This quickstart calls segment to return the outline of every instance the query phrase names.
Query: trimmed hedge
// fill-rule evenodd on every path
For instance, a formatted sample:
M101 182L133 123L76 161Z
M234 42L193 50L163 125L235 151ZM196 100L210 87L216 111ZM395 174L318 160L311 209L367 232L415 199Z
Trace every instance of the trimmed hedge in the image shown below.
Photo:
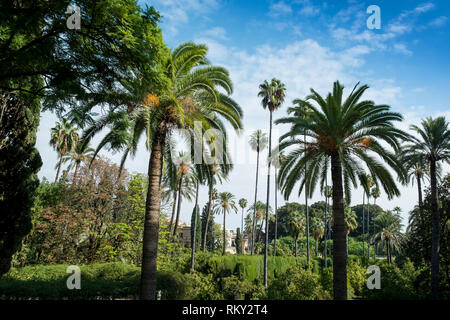
M251 282L260 281L262 280L264 271L264 257L261 255L252 256L246 255L224 255L226 256L212 257L208 262L209 269L208 271L218 278L228 277L234 275L243 280L247 280ZM303 267L307 267L306 257L297 257L289 256L285 257L281 256L268 256L268 278L273 279L280 276L291 266L295 264ZM313 272L319 274L319 260L315 259L311 259L311 263L313 268Z
M138 297L140 276L140 268L118 262L116 263L102 263L80 266L81 272L81 289L68 289L66 283L70 274L66 273L67 265L46 265L30 266L18 269L14 267L0 279L0 299L41 299L45 300L64 299L80 299L84 300L97 299L134 299ZM184 276L178 272L160 271L158 275L158 288L161 292L161 299L183 299L186 290Z

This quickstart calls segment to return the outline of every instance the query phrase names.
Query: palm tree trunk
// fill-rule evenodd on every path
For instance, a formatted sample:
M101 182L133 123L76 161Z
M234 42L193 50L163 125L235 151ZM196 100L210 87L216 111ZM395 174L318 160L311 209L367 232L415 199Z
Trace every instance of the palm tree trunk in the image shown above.
M79 169L80 163L79 161L76 161L76 164L74 173L73 180L72 184L75 185L76 185L77 181L77 177Z
M209 187L209 193L208 208L204 231L202 243L202 251L205 252L206 250L206 245L208 230L209 222L211 213L212 199L212 195L213 187L212 182Z
M295 239L295 257L299 256L298 255L298 236L296 236Z
M367 207L367 246L368 262L370 259L370 198L368 194L367 196L368 200Z
M194 270L195 256L196 244L197 240L196 242L197 233L196 235L197 229L197 223L198 201L199 185L199 181L197 180L196 192L196 196L194 214L193 239L191 239L191 245L192 249L191 256L191 270Z
M55 184L58 180L58 179L62 165L63 158L63 154L61 153L60 152L60 157L57 173L55 179Z
M318 254L318 239L315 239L315 255L317 258Z
M333 273L333 278L334 300L347 300L347 273L346 269L347 259L346 250L347 252L346 239L346 231L344 209L343 184L342 181L342 166L338 154L336 153L331 156L333 191Z
M270 189L270 174L271 160L270 162L271 156L271 147L272 125L272 110L270 113L269 142L268 157L268 165L267 184L266 203L266 218L265 229L264 264L264 285L267 289L268 283L268 249L269 243L268 239L269 231L269 211Z
M362 220L362 232L363 238L362 236L363 248L363 259L365 256L365 237L364 239L365 233L365 192L363 189L363 206L362 211L363 209Z
M310 258L310 253L309 234L309 218L308 199L308 188L305 183L305 197L306 223L306 231L307 251L307 262L309 266ZM306 135L304 135L304 141L306 145ZM305 173L307 170L307 165L305 162Z
M423 200L422 195L421 178L417 175L416 175L418 191L418 196L420 211L421 213L423 210Z
M176 235L176 233L178 225L181 208L182 196L181 191L182 193L182 188L183 174L181 174L179 182L178 197L177 213L174 227L173 234L174 238Z
M257 194L258 184L259 164L259 148L257 151L257 161L256 174L255 193L254 209L253 216L252 228L251 245L251 255L255 254L254 253L255 238L256 228L256 210Z
M388 239L387 243L388 249L388 262L390 265L392 260L391 251L391 243Z
M242 208L241 224L242 239L243 239L244 233L244 228L243 230L244 224L244 208Z
M225 207L223 210L224 217L223 222L223 251L222 255L225 255L226 249L226 228L225 230L226 224L226 216Z
M161 182L163 157L162 146L165 136L163 132L156 132L153 140L151 153L149 161L148 174L148 186L145 211L143 242L143 249L141 273L140 292L140 300L156 300L157 270L157 262L159 230L159 223L161 199Z
M440 295L439 292L439 267L440 235L440 216L438 200L438 195L436 173L436 161L431 158L430 165L431 194L432 201L433 221L432 246L431 269L431 278L432 296L433 300L438 300Z
M324 241L325 239L324 248L324 258L325 268L327 268L327 241L328 223L327 221L328 217L328 193L327 195L328 189L327 181L327 177L326 175L325 184L325 205L326 203L324 222Z
M175 215L176 210L177 198L177 192L178 191L174 190L173 195L173 203L171 219L169 226L169 234L173 233L172 232L172 228Z
M277 233L278 223L277 206L277 201L278 185L277 187L278 179L277 174L277 170L275 167L275 209L275 224L274 237L273 256L276 256L276 249Z

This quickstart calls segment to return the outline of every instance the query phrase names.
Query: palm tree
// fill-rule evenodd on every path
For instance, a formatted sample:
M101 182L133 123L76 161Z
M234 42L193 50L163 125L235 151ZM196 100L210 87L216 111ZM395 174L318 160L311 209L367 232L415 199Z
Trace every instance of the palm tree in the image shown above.
M371 189L374 184L374 180L372 176L363 173L362 178L362 182L361 182L363 189L363 193L366 194L367 198L367 261L371 260L370 259L370 209L370 205Z
M304 100L298 100L298 105L308 107L308 120L301 116L305 108L297 106L289 109L288 113L293 115L276 121L277 124L292 124L290 131L281 137L280 151L293 146L297 147L290 152L280 170L280 184L287 199L296 183L300 182L299 193L306 184L306 192L311 196L319 179L323 186L327 166L322 158L329 157L331 164L331 171L333 192L333 277L334 299L343 300L347 299L347 279L346 266L347 262L346 247L346 232L344 208L344 196L350 203L351 197L351 185L357 187L357 180L361 181L361 177L365 170L361 165L365 164L377 183L382 185L389 198L400 194L393 178L390 173L373 155L377 155L400 175L405 175L404 171L398 158L381 144L382 140L398 152L400 146L399 139L405 139L408 135L394 126L393 121L402 121L402 116L397 113L390 112L390 107L385 105L376 105L371 101L360 101L361 96L367 90L368 86L355 87L347 98L343 99L343 87L338 81L334 83L333 92L328 94L325 99L312 89L310 95ZM306 142L299 137L305 135L311 140ZM318 107L314 106L311 101L317 103Z
M386 211L378 216L375 220L378 226L379 232L373 236L374 240L379 239L381 244L386 243L387 261L389 265L392 261L392 246L398 251L400 248L401 241L403 236L401 232L402 227L401 218L398 214L394 214L390 211Z
M284 160L284 154L282 153L275 153L277 154L273 155L271 160L275 170L274 174L275 178L275 197L274 195L275 201L275 223L273 251L273 256L276 256L276 245L278 234L278 226L277 199L279 187L278 184L278 171L281 166L281 164Z
M305 230L305 220L304 216L300 212L296 210L289 215L287 220L287 224L290 235L294 238L295 247L295 251L294 254L296 258L298 255L298 239L300 236Z
M261 201L257 201L256 204L249 208L249 210L256 212L256 220L255 229L257 226L256 227L257 222L260 222L259 229L255 237L255 242L259 242L261 239L263 226L266 219L265 216L266 208L266 204ZM270 215L272 213L272 209L270 205L268 209Z
M49 142L52 147L58 152L59 158L59 162L57 171L55 179L55 183L57 182L60 172L63 161L66 154L74 151L79 140L79 136L77 132L77 127L73 126L71 122L65 118L62 118L60 122L58 121L55 126L51 130L51 138Z
M228 192L221 192L223 193L219 193L218 202L215 206L214 210L216 214L218 214L223 213L224 217L223 224L223 253L221 254L225 255L226 249L226 214L230 212L232 210L236 212L237 212L237 208L235 204L234 197L235 199L234 195Z
M355 211L350 208L351 207L346 207L344 212L345 216L346 233L347 251L347 256L348 254L348 236L352 231L356 229L358 225L357 222L356 215Z
M151 93L147 94L143 101L135 106L130 116L130 131L121 163L122 168L128 154L135 155L140 137L144 134L147 136L146 146L150 151L148 171L148 188L144 222L143 257L141 271L140 299L149 300L156 299L156 279L160 208L161 204L161 182L163 162L168 160L166 156L171 135L179 128L195 133L195 125L200 122L202 132L211 129L218 130L227 140L223 120L227 120L236 131L242 129L241 119L243 115L240 106L228 96L234 90L227 69L209 64L206 58L207 46L190 43L184 43L170 52L170 56L163 67L168 80L168 85L157 95ZM110 123L106 117L92 128L88 129L86 135L91 136ZM226 94L219 92L222 88ZM201 142L201 146L208 144Z
M325 228L324 235L324 254L325 268L327 268L327 258L328 250L327 245L328 235L330 232L330 220L328 217L329 204L329 200L332 196L332 187L327 185L327 172L325 172L325 187L323 191L324 195L325 195L326 209L324 217L324 224Z
M311 232L315 241L315 254L316 258L318 254L318 242L324 235L325 229L325 225L323 221L320 218L316 217L312 217L311 222L310 229L311 227Z
M306 220L306 227L307 249L307 261L309 265L310 259L310 251L309 240L310 228L309 217L308 196L308 192L306 189L305 196ZM297 99L293 101L293 104L298 106L299 111L301 111L301 112L294 115L301 117L305 120L308 118L309 109L308 106L302 103L302 100L298 99ZM304 140L304 144L306 144L306 133L304 133L303 138ZM328 164L326 159L324 159L325 163L324 164L326 167ZM307 164L305 164L305 172L307 172ZM326 172L325 175L327 174Z
M371 195L374 200L374 205L376 205L376 201L378 197L379 198L381 194L379 189L378 187L374 187L371 191ZM373 234L375 234L375 219L374 221L375 215L372 222ZM374 258L376 257L376 248L377 247L373 246L373 250ZM368 225L368 233L370 227L368 223Z
M430 172L430 182L432 203L433 219L431 277L432 295L433 299L439 299L439 267L440 235L440 213L437 186L437 164L442 161L450 164L450 133L449 124L444 117L439 117L433 120L431 117L422 121L422 128L415 125L410 127L416 134L419 138L410 136L410 143L405 148L403 154L407 156L419 153L423 155L428 163Z
M241 227L242 232L244 232L244 210L247 206L247 199L243 198L241 198L238 203L242 210Z
M256 130L251 136L249 141L250 147L251 145L252 150L256 151L257 155L256 177L255 188L255 193L254 208L256 208L255 203L256 205L257 199L258 184L259 168L259 160L260 152L267 147L267 135L260 130ZM252 256L254 253L255 235L256 211L254 211L252 220L253 222L251 241L251 246L250 248Z
M63 163L69 162L68 170L74 168L73 181L73 185L77 184L76 183L80 165L83 162L88 162L91 158L92 160L95 150L88 145L90 144L83 144L78 142L71 152L67 154L63 158Z
M273 78L270 83L266 79L259 87L260 90L257 96L262 98L262 107L269 110L270 116L269 136L268 159L270 159L272 150L271 151L272 123L272 113L278 109L284 101L286 89L284 84L280 80ZM268 282L267 280L268 248L269 218L269 214L268 207L269 209L270 187L270 171L271 161L268 161L267 191L266 198L266 223L265 238L264 261L264 285L267 289Z
M205 224L205 228L202 241L202 251L205 252L206 250L206 245L208 232L209 224L210 219L214 201L218 198L218 192L213 186L218 183L222 183L222 179L227 179L227 174L230 167L226 165L220 166L216 164L212 164L210 165L206 165L206 176L208 187L208 204L207 215Z
M182 196L183 182L183 178L189 175L190 171L191 171L192 165L184 152L180 152L177 161L179 162L178 165L179 182L178 187L178 200L177 211L174 228L173 231L173 236L175 237L176 235L181 208Z

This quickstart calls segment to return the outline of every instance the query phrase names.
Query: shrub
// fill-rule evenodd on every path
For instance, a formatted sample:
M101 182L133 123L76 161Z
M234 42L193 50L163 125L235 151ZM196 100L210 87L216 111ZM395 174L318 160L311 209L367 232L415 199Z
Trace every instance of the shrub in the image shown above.
M285 300L320 300L328 298L327 294L322 288L319 275L314 273L309 269L304 269L302 265L297 263L292 266L281 276L270 283L268 290L268 299Z
M213 279L213 275L209 274L205 275L199 272L193 272L184 275L186 284L186 299L191 300L216 300L223 299L223 295L219 291L218 285Z
M418 275L418 271L416 271L411 263L405 263L404 267L401 269L394 264L388 264L384 262L379 262L376 264L380 267L381 277L381 289L376 289L370 290L365 286L363 287L362 294L363 298L367 299L382 300L404 300L419 299L420 297L414 287L414 283Z

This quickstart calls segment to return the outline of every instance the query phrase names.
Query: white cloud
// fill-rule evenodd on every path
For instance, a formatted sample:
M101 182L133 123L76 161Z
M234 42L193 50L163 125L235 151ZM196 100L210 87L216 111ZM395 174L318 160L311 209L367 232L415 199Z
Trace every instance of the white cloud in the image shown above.
M178 31L180 25L187 23L192 16L198 16L217 9L219 6L218 0L155 0L151 2L162 14L165 25L165 30L169 32L170 35L175 35Z
M274 3L270 5L269 12L269 16L273 17L277 17L283 15L289 14L292 13L292 8L288 5L282 1L280 2Z
M411 56L414 53L411 50L407 49L406 45L405 45L401 43L396 43L398 44L394 44L394 50L405 55Z
M435 27L441 27L447 24L449 18L445 16L441 16L437 18L436 18L429 23L430 26Z
M210 36L215 38L224 40L228 40L228 38L226 34L226 30L224 28L220 27L215 27L211 29L204 32L205 35Z
M306 5L300 10L300 14L306 16L315 16L319 14L320 10L320 8L312 5Z

